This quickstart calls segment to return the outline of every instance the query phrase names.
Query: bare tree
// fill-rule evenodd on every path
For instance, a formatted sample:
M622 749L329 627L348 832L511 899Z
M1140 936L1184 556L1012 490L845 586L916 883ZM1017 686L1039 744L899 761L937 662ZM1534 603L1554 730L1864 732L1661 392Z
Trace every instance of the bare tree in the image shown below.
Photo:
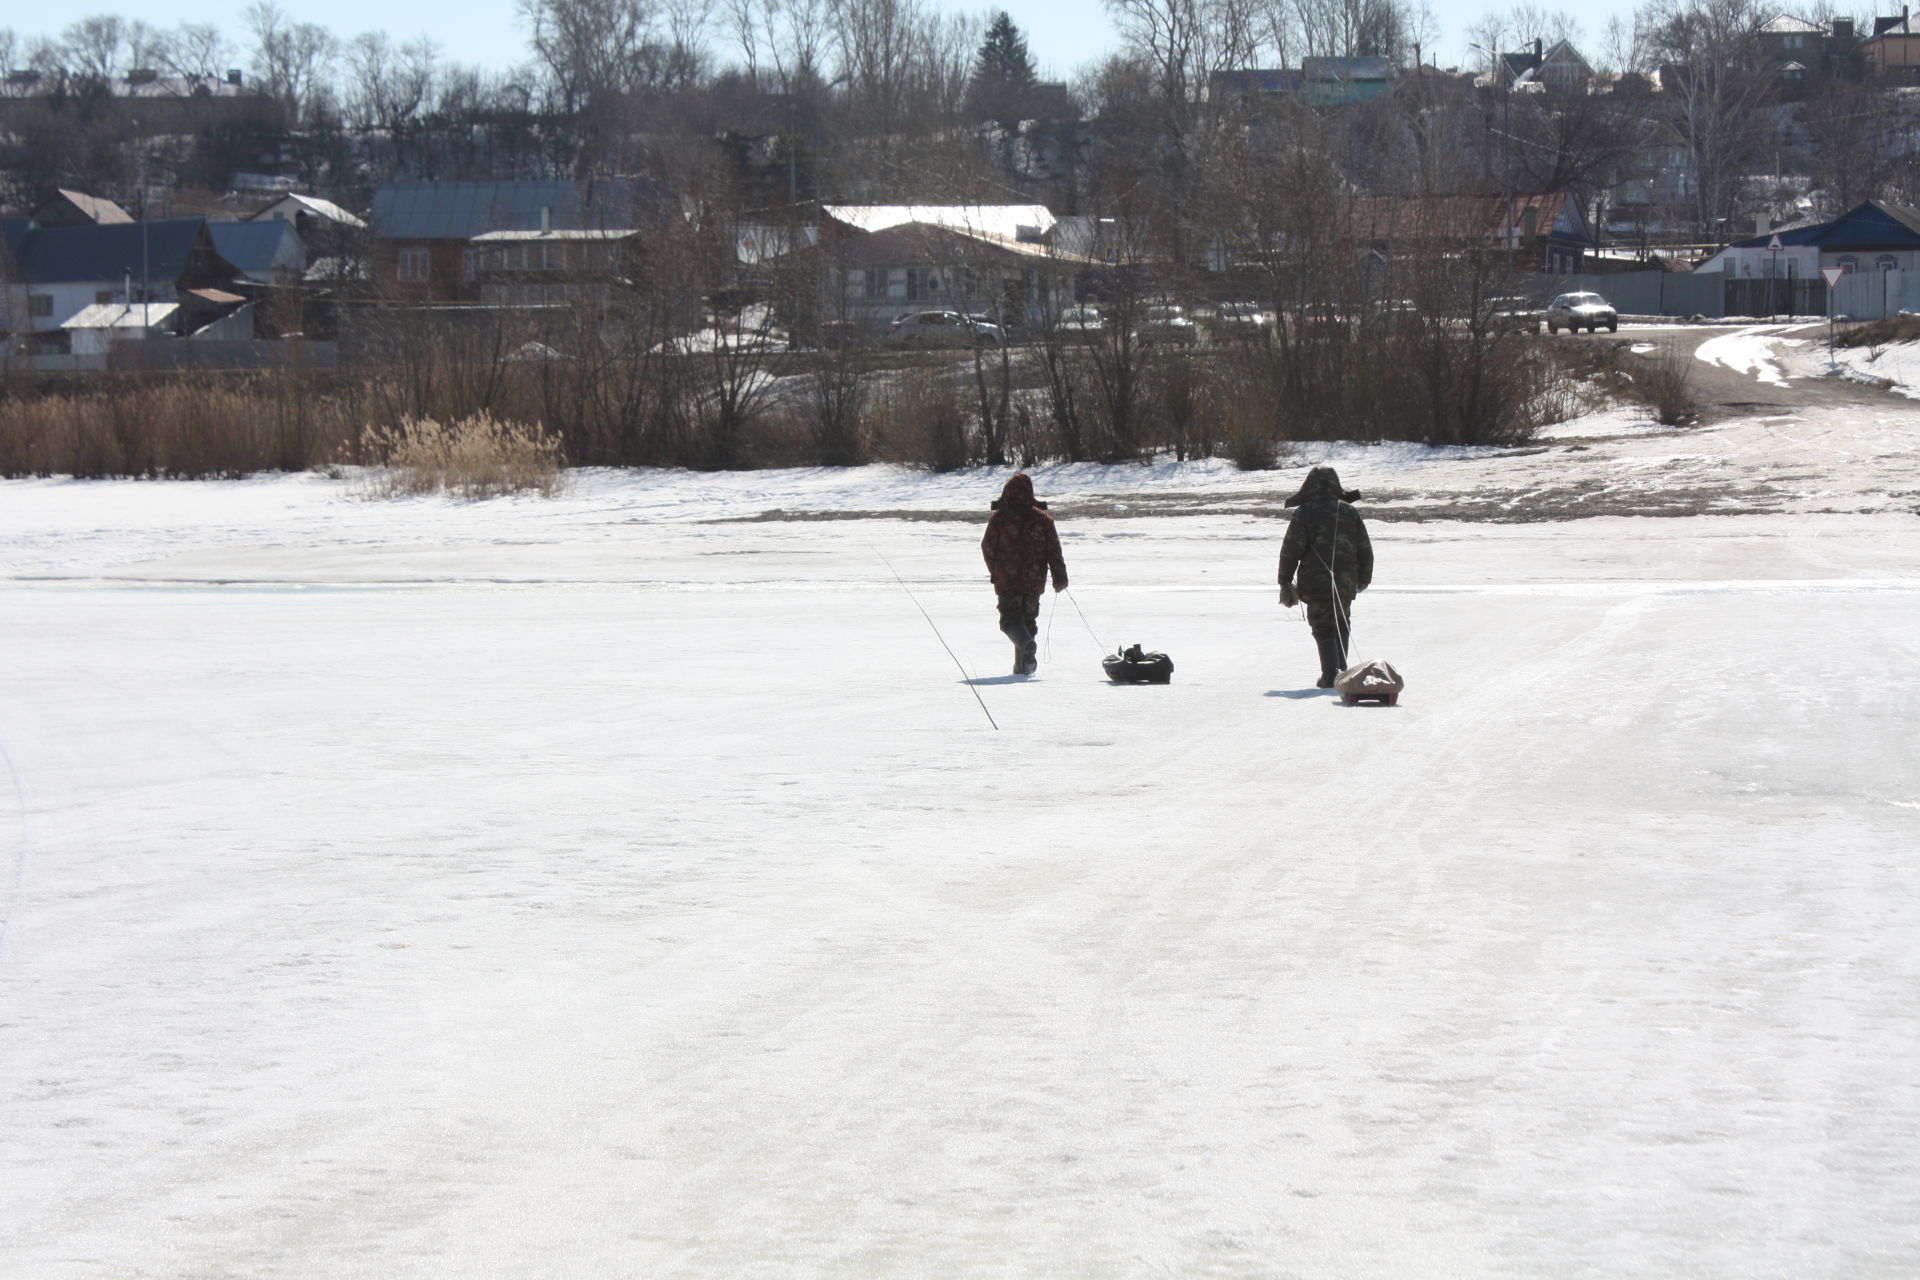
M400 132L412 124L431 99L437 71L437 46L425 37L397 46L385 32L369 31L357 36L346 45L343 58L348 78L346 106L350 118L358 127Z
M1638 15L1648 33L1649 51L1663 63L1662 86L1670 105L1672 129L1689 154L1696 177L1695 211L1702 233L1714 236L1735 213L1741 179L1756 156L1763 133L1762 108L1772 88L1772 71L1756 39L1757 20L1753 0L1651 0Z
M253 69L256 80L265 91L281 99L291 122L302 122L316 106L331 99L329 79L338 45L331 33L314 23L293 23L273 0L258 0L244 11L245 21L254 38Z
M69 71L80 78L98 81L110 81L129 69L127 44L128 24L117 15L93 15L73 23L62 32L59 43Z
M624 92L631 86L646 46L651 42L658 14L647 0L518 0L518 12L530 27L530 44L564 114L573 116L597 95Z
M161 65L173 75L188 79L207 79L221 76L232 60L232 49L219 29L211 24L183 23L164 35L159 44L157 56Z

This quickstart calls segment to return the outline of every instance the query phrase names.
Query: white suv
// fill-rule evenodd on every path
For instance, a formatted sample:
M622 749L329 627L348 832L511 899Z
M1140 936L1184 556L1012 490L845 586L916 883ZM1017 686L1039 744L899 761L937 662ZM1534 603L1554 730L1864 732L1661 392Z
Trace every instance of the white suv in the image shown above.
M1584 327L1590 332L1596 332L1603 326L1610 332L1617 332L1618 318L1616 310L1602 297L1596 293L1583 292L1562 294L1553 299L1544 312L1546 328L1551 335L1564 326L1571 332L1577 332Z

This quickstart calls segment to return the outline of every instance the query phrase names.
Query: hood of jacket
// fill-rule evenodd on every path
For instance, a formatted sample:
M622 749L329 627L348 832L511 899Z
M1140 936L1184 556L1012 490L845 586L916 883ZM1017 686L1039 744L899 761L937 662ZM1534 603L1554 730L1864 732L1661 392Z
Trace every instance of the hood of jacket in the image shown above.
M1285 507L1294 507L1310 502L1324 500L1337 500L1351 503L1360 499L1361 495L1357 490L1343 490L1336 470L1329 466L1316 466L1311 469L1297 492L1285 501Z
M1005 482L1001 496L990 505L992 510L1012 510L1024 508L1038 508L1045 511L1047 504L1036 498L1032 480L1026 473L1020 472L1013 475Z

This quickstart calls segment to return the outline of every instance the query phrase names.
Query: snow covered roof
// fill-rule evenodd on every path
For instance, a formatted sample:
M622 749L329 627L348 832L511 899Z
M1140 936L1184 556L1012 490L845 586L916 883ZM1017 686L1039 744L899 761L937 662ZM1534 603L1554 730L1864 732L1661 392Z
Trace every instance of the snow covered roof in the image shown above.
M472 242L478 243L562 241L617 241L631 238L639 233L633 230L560 229L544 231L522 231L510 230L486 232L471 237Z
M1768 34L1826 34L1826 27L1785 13L1780 13L1758 28L1760 32Z
M1045 205L961 205L941 206L919 205L825 205L822 212L837 221L862 231L875 232L910 223L931 225L968 234L983 234L1018 243L1023 227L1042 235L1054 225L1055 218Z
M279 212L287 205L293 205L306 212L322 219L357 228L364 228L366 223L340 206L330 201L317 197L295 193L290 193L268 208L253 216L252 221L275 220Z
M61 325L61 329L154 329L170 323L179 306L175 303L95 303L85 307Z

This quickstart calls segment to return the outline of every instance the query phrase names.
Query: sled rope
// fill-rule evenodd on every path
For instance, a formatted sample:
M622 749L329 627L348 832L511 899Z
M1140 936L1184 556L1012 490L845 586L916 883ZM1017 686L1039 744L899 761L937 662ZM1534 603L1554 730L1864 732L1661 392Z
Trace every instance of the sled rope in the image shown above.
M1047 625L1045 637L1045 660L1050 664L1053 660L1051 645L1051 635L1054 618L1057 611L1059 593L1055 591L1048 613Z
M969 690L976 700L994 730L998 731L998 726L967 670L947 643L931 616L885 556L871 541L867 539L867 545L889 570L895 580L927 621L942 646L954 662Z
M1090 636L1103 656L1109 651L1094 630L1070 589L1069 589L1066 593Z

